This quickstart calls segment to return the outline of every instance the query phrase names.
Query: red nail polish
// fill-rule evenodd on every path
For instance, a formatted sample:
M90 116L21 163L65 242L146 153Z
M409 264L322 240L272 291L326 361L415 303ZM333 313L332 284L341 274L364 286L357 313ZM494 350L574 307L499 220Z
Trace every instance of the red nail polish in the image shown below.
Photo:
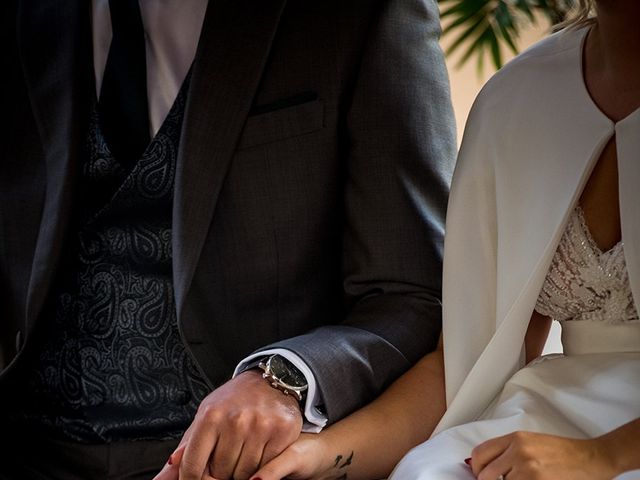
M168 460L168 462L167 460L168 465L172 465L173 463L173 455L171 455Z
M471 457L467 458L464 461L467 465L471 466Z

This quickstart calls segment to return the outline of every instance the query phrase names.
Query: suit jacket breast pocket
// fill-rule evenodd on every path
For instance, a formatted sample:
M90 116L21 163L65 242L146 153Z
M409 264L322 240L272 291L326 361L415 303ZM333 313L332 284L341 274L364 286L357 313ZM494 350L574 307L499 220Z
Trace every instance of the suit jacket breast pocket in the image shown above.
M248 118L238 145L238 149L245 149L307 134L322 129L324 120L324 106L315 94L308 93L255 108L254 108Z

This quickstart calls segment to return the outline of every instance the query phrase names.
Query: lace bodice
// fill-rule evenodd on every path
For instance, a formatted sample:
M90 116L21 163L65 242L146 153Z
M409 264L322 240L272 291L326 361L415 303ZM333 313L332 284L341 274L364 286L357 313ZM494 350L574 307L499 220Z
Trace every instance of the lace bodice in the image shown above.
M634 305L625 262L623 242L620 242L606 252L601 251L593 239L586 224L581 208L577 207L571 215L552 262L536 304L535 311L562 322L583 320L600 321L612 324L617 324L638 320L638 314Z

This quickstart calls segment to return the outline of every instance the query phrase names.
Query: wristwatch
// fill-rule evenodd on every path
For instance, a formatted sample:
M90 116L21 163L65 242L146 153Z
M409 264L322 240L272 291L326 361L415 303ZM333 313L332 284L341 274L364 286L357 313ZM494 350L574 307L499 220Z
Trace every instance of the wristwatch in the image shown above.
M281 391L286 395L290 395L297 399L299 403L303 401L307 393L308 385L306 378L299 369L283 356L275 353L259 362L258 367L263 370L262 377L267 379L272 387Z

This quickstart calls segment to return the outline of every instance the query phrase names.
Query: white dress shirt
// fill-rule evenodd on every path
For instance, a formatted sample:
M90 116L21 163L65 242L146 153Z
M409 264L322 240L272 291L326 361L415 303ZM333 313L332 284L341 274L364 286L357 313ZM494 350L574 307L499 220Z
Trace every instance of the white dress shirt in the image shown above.
M155 136L174 102L180 88L193 62L207 6L208 0L139 0L140 8L145 33L146 49L147 86L151 137ZM279 353L293 363L306 376L309 386L305 408L305 421L302 431L319 432L326 423L327 419L316 407L323 403L315 379L310 369L300 357L291 351L283 349L274 349L251 355L239 364L233 376L255 365L257 359L273 353ZM111 21L108 0L92 0L92 26L94 69L96 84L96 95L99 96L112 35Z
M156 134L169 111L174 101L194 58L207 5L207 0L143 0L139 2L145 34L148 99L151 137ZM96 94L99 95L112 36L111 22L108 0L92 0L94 69L96 82Z

